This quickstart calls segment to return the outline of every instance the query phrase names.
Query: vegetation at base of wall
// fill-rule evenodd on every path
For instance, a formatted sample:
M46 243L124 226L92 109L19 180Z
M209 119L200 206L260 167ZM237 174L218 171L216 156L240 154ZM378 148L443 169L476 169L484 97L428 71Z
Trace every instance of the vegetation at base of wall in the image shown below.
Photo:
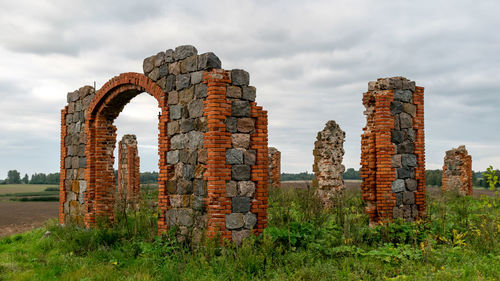
M500 197L461 197L451 193L440 196L428 195L428 217L421 221L410 223L399 221L386 225L368 226L368 220L358 191L346 191L343 200L334 202L336 207L325 212L311 189L272 189L270 193L269 224L263 235L245 240L240 247L229 244L220 245L211 240L200 246L177 242L175 228L162 237L156 237L155 208L141 207L142 211L122 213L113 226L88 230L69 225L62 227L52 221L44 228L0 239L0 280L423 280L494 280L500 276ZM155 193L149 192L148 199L154 201ZM51 233L47 238L43 235L48 229Z

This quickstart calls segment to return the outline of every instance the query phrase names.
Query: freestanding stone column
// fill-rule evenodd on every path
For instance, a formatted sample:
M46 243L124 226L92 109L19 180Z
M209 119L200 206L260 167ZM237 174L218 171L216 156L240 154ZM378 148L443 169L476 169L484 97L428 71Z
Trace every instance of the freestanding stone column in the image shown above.
M124 205L128 207L130 206L135 207L139 200L140 184L140 159L138 154L137 139L135 135L128 134L123 136L122 140L119 142L118 183L118 198L121 203L125 203Z
M472 170L472 158L468 153L464 145L457 148L447 151L444 160L442 179L442 190L445 191L452 190L457 191L461 195L472 195L473 191Z
M343 175L345 168L342 163L344 152L343 145L345 137L345 132L341 130L338 124L335 121L331 120L326 123L325 128L317 134L317 139L314 144L314 148L313 152L314 158L313 171L315 175L315 179L313 181L313 187L316 193L321 199L326 207L330 207L332 198L339 195L344 189Z
M268 151L269 161L269 184L274 187L281 187L281 152L275 148L273 147L269 147Z
M388 222L395 218L403 218L408 221L412 221L424 215L426 209L425 194L425 163L424 128L423 87L416 87L414 82L402 77L380 79L369 83L369 89L363 96L363 103L366 109L367 124L363 129L361 158L362 198L367 203L366 210L370 217L370 224Z

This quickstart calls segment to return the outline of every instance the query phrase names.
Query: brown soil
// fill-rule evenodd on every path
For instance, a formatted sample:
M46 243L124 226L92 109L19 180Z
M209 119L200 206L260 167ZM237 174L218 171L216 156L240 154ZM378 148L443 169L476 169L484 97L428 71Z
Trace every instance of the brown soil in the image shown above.
M45 221L51 218L57 218L58 214L58 202L24 202L0 201L0 237L14 234L24 232L43 225Z

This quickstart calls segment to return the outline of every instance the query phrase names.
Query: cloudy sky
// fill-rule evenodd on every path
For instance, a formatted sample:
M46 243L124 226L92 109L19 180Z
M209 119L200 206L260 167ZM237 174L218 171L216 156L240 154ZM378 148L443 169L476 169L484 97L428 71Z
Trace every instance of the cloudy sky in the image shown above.
M66 105L66 93L95 82L98 88L112 77L123 72L142 72L142 61L146 57L179 45L190 44L196 46L200 53L211 51L218 55L225 69L242 68L250 72L252 85L257 86L257 102L269 111L269 144L282 151L282 172L311 171L313 143L317 132L331 119L336 120L346 132L344 164L348 167L360 168L360 135L365 122L361 99L369 81L381 77L404 76L425 87L426 156L428 170L442 167L444 151L464 143L473 157L473 170L483 170L490 165L500 168L500 90L500 31L500 1L390 1L386 0L304 1L216 1L115 1L17 0L1 2L0 19L0 178L5 178L9 169L16 169L22 173L59 171L60 110ZM130 103L116 120L120 135L133 132L139 137L142 172L157 170L157 107L154 98L142 93Z

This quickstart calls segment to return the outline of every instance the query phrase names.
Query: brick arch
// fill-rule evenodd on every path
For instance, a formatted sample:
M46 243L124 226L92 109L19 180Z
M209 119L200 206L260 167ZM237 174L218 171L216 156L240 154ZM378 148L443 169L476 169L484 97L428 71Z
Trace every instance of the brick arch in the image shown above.
M99 216L113 221L113 214L115 179L113 166L114 162L113 153L116 141L116 127L112 124L126 104L133 98L141 93L145 92L153 96L158 102L161 113L159 120L158 148L160 157L159 164L159 208L163 209L166 205L166 197L161 195L169 172L166 163L165 155L169 146L169 140L166 130L169 114L168 106L166 106L163 91L157 84L143 74L129 72L121 74L109 80L96 94L89 106L86 113L85 130L87 138L85 146L86 165L85 172L85 179L87 183L87 191L85 195L85 216L84 221L87 226L94 226Z

